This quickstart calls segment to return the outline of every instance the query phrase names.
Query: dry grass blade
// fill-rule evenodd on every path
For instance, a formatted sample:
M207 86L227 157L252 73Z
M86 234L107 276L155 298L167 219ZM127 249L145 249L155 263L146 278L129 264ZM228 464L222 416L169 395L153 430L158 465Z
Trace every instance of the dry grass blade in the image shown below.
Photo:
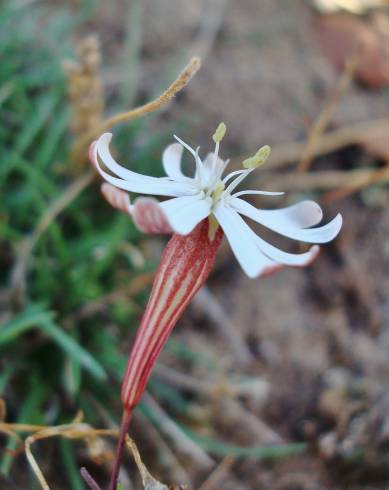
M374 137L378 134L384 133L389 131L389 119L382 118L353 124L322 134L313 151L312 158L324 155L354 144L364 144L364 142ZM289 142L272 147L272 152L269 161L271 170L281 168L293 164L299 160L304 149L306 143L296 142ZM233 159L230 165L237 169L241 167L241 162L247 155L242 157Z
M134 413L134 416L143 428L144 436L151 445L156 447L159 455L163 456L164 465L168 470L172 480L174 481L178 481L190 488L192 488L191 479L186 469L177 458L169 445L164 440L158 431L152 424L148 418L139 411Z
M385 167L374 171L363 173L352 178L347 182L340 188L334 190L327 193L323 196L322 201L327 204L339 199L346 197L372 184L380 183L384 184L389 182L389 168Z
M79 162L86 158L86 150L88 146L96 137L116 124L138 118L157 110L166 104L180 91L186 86L199 69L201 65L201 60L197 57L193 57L171 85L160 95L152 101L132 110L118 114L108 118L90 131L76 143L72 151L72 161Z
M237 359L242 365L246 365L253 361L253 357L249 349L235 325L233 325L230 319L219 302L206 285L196 295L193 301L193 306L199 309L212 320L219 331L228 342Z
M211 50L222 24L225 11L229 0L210 0L206 6L207 12L206 16L202 15L203 10L201 10L201 21L196 39L191 47L190 52L194 54L199 54L203 59L206 58Z
M226 456L215 469L205 481L201 485L198 490L211 490L217 488L216 485L223 478L234 463L236 459L232 456Z
M149 472L143 462L141 458L137 447L134 441L127 435L126 440L126 444L128 449L132 454L134 458L136 464L141 476L144 490L169 490L169 487L155 479Z
M177 450L189 457L201 468L208 469L214 466L214 460L173 421L150 395L146 393L143 398L145 404L153 414L153 421L160 431L164 433L174 442Z
M389 183L389 172L388 168L373 170L367 168L347 171L326 171L306 172L299 175L298 179L292 178L292 173L262 177L262 186L270 185L275 189L282 189L285 191L293 191L347 189L352 193L374 182Z
M104 429L95 429L86 423L82 423L82 414L78 414L72 423L56 426L44 426L24 424L14 424L0 423L0 431L7 434L20 439L16 432L23 432L32 433L25 439L25 449L26 457L35 475L43 490L50 490L50 487L45 478L32 452L31 448L34 443L40 440L58 436L73 439L80 439L91 440L101 436L117 437L119 431Z
M306 145L297 168L297 171L301 173L308 170L314 155L314 151L317 144L329 123L340 98L349 86L353 78L354 73L358 63L358 58L356 54L346 64L343 73L325 106L310 129Z

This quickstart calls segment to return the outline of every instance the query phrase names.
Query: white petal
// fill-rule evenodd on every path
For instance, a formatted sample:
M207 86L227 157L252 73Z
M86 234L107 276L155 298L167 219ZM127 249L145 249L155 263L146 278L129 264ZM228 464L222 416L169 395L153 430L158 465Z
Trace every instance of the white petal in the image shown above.
M279 263L285 265L301 267L307 265L312 262L317 255L319 250L319 246L315 245L308 250L307 252L299 254L294 254L285 252L270 244L261 238L256 234L256 239L258 246L266 256Z
M304 228L316 225L323 219L323 213L321 207L315 201L307 200L284 208L273 210L263 210L264 213L271 218L276 220L280 214L283 214L287 220L289 220L291 225L300 228ZM233 196L237 198L237 195Z
M212 167L214 159L215 154L213 152L209 152L211 153L208 153L203 162L204 169L206 169L210 172L212 169ZM221 168L225 166L225 163L218 155L217 160L217 168Z
M91 145L90 152L90 156L93 163L103 178L111 184L122 189L143 194L151 194L167 196L175 196L192 195L198 192L192 185L183 183L174 182L166 178L160 178L142 175L124 168L114 160L109 151L109 145L112 135L106 132L95 142ZM120 178L112 176L103 170L100 165L98 157L100 157L104 164L109 170Z
M302 218L300 209L300 216L295 213L296 207L291 213L289 208L284 209L277 212L257 209L246 201L237 198L233 198L228 202L235 210L262 225L282 235L293 239L311 243L325 243L331 241L339 232L342 225L342 218L339 213L331 222L323 226L311 229L302 229L297 226L296 218ZM308 221L303 220L304 224Z
M192 196L179 197L162 202L160 206L164 212L171 226L177 233L185 235L191 232L197 224L209 215L212 203L211 198L205 198L200 195Z
M319 246L314 246L307 252L300 254L292 254L281 250L268 243L255 234L234 209L224 205L220 202L214 212L221 226L224 230L223 224L220 219L226 220L225 216L227 215L230 224L233 223L235 227L235 237L231 236L230 244L233 239L236 244L233 248L235 254L246 272L250 275L242 263L244 260L250 267L250 260L256 261L257 259L253 251L253 247L250 245L251 251L246 251L246 259L243 254L240 250L241 259L238 258L237 251L239 252L239 247L242 249L248 245L244 244L250 239L250 242L256 245L257 249L261 251L268 258L277 263L292 266L303 266L309 264L317 255L319 250ZM233 235L231 229L229 234Z
M268 269L277 265L274 262L263 254L260 250L255 241L256 235L236 212L219 201L214 210L215 216L223 230L238 261L247 275L252 278L256 277L263 273Z
M184 147L178 143L173 143L168 146L165 150L163 154L162 159L163 165L166 173L169 177L178 182L190 182L193 180L183 174L181 167L181 160Z

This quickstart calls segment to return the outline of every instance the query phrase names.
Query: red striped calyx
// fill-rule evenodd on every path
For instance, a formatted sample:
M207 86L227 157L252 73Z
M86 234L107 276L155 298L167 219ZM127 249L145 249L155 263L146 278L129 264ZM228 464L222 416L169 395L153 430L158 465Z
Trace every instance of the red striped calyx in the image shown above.
M173 235L166 247L158 270L155 278L151 294L145 311L131 352L122 386L122 401L127 410L136 406L144 390L156 360L176 323L196 293L205 282L212 268L223 235L220 226L213 235L210 231L209 219L205 219L188 235Z

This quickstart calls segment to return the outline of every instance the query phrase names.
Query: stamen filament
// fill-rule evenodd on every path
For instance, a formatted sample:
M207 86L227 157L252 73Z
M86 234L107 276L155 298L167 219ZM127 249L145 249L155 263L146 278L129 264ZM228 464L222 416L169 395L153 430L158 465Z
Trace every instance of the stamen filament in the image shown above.
M245 169L242 170L240 170L234 171L228 174L222 181L224 185L231 179L234 177L243 173L247 173L249 171Z
M240 191L232 195L232 197L239 197L243 195L257 195L276 196L280 196L285 194L284 192L274 191L262 191L248 190L246 191Z
M245 171L231 182L225 191L224 195L230 195L233 190L254 170L255 169L249 169Z

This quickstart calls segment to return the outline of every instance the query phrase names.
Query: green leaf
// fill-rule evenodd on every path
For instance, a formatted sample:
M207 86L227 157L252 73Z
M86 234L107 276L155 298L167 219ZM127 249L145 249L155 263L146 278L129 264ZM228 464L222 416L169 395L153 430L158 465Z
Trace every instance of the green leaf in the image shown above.
M54 313L47 311L27 311L22 313L2 327L0 334L0 347L18 338L20 335L28 330L35 328L43 332L49 337L65 352L72 358L81 364L91 375L100 380L104 380L107 376L105 370L97 360L68 334L53 322Z

